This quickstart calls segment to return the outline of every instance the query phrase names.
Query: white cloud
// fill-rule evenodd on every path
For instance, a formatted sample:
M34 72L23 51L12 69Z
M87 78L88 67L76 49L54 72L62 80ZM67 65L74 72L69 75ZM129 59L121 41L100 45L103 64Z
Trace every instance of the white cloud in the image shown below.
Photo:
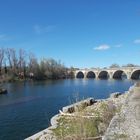
M6 40L7 38L8 37L4 34L0 34L0 40Z
M36 25L33 27L35 32L39 34L42 32L41 27L38 25Z
M5 34L0 34L0 41L8 41L13 39L13 37L11 37Z
M55 26L53 25L44 26L38 25L36 25L33 27L35 32L38 34L52 32L54 30Z
M48 32L50 32L54 30L55 26L53 25L47 25L49 26L45 27L45 31Z
M107 50L111 48L109 47L111 46L104 44L102 45L101 45L92 49L96 50L101 51L103 50Z
M119 45L115 45L114 47L116 48L120 48L124 45L120 44L117 44Z
M137 39L135 40L134 41L135 44L140 44L140 39Z

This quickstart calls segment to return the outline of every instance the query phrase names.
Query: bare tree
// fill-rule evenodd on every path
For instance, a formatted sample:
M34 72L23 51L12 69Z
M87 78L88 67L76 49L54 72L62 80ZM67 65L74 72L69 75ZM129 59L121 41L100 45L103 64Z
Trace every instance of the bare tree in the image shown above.
M11 56L12 58L11 53L11 48L7 48L6 53L9 64L9 65L12 70L12 59Z
M33 53L30 53L29 56L29 65L28 63L29 70L30 72L34 72L34 67L35 69L36 65L38 65L37 59Z
M11 48L7 48L6 53L9 63L10 66L14 74L16 74L18 67L18 60L15 49Z
M124 65L121 67L135 67L139 66L134 64L129 63L129 64Z
M57 61L53 59L49 59L43 58L42 60L38 61L34 54L31 53L27 55L26 51L22 49L19 49L18 53L14 48L8 48L6 49L0 48L0 75L2 74L2 70L4 70L6 75L7 74L8 74L8 78L11 78L12 80L16 80L18 75L18 78L25 78L27 71L29 75L29 76L35 78L39 80L52 79L57 79L66 78L68 74L68 69L60 62L62 61ZM29 57L26 57L27 56Z
M37 59L33 53L30 53L29 56L29 61L28 65L29 73L30 78L39 77L40 73L39 64Z
M2 66L4 58L4 49L2 48L0 48L0 76L2 73Z
M110 68L117 68L121 67L117 64L115 63L111 65Z
M23 72L23 71L25 67L25 62L26 52L22 49L20 49L19 52L19 56L18 63L19 71L22 72Z

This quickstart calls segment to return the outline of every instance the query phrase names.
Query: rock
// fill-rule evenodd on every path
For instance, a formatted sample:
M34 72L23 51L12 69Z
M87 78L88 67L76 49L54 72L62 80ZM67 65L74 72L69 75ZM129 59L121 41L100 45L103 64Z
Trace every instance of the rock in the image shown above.
M86 108L84 107L90 106L97 102L97 100L96 102L93 98L89 98L85 100L83 100L81 101L68 106L62 108L62 111L65 113L72 113L80 110Z
M100 134L104 134L105 130L106 132L106 127L108 127L104 124L106 123L99 123L98 128L98 130Z
M140 82L137 82L135 85L135 87L140 87Z
M119 92L114 92L116 93L112 93L110 96L110 98L117 98L121 95L123 94Z
M0 94L7 94L7 90L2 88L0 88Z
M127 92L127 96L120 96L124 98L124 100L122 104L122 106L119 113L116 114L111 121L108 128L107 129L103 138L103 140L136 140L140 140L140 110L140 97L139 95L140 91L140 87L138 85L134 85L136 86L131 87L128 93ZM119 100L122 100L120 97Z

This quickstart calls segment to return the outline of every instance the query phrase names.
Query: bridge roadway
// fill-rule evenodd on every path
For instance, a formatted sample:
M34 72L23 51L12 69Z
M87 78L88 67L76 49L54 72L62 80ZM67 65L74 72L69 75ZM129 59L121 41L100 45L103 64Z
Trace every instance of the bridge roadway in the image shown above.
M109 79L107 78L114 79L122 79L124 77L128 79L140 79L140 67L122 67L118 68L112 68L102 69L98 68L90 69L81 69L73 71L73 76L74 74L75 78L89 78L104 79Z

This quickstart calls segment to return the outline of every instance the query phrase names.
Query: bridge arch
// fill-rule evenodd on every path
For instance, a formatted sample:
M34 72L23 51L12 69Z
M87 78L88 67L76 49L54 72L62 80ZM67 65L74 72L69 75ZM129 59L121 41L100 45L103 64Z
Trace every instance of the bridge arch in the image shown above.
M140 79L140 69L138 70L133 71L131 75L131 79Z
M76 78L84 78L84 73L81 71L79 71L76 76Z
M106 71L101 71L98 76L99 79L108 79L109 77L109 73Z
M112 77L114 79L120 79L127 78L127 74L122 70L119 70L115 71Z
M90 78L96 78L96 76L94 72L93 71L89 71L86 76L86 78L92 79Z

